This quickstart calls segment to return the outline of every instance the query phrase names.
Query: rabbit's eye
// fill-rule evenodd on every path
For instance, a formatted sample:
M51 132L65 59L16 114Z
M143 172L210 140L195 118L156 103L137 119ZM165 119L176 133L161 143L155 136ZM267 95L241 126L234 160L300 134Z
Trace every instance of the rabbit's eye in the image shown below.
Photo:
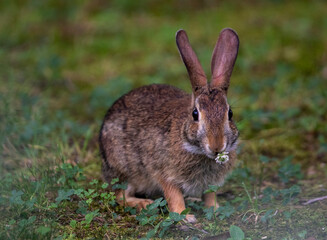
M228 115L229 120L231 120L233 116L233 112L232 112L231 108L229 108Z
M195 108L192 113L192 114L194 121L198 121L198 117L199 113L198 115L198 110Z

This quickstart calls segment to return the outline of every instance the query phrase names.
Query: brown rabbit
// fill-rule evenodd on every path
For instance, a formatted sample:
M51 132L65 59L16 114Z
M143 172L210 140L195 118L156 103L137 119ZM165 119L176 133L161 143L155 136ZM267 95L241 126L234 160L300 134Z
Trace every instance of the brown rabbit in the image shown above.
M184 196L202 196L206 207L216 206L215 193L209 193L202 195L209 185L223 185L224 178L234 165L236 154L237 141L239 133L232 119L232 111L227 101L227 92L233 67L237 56L239 43L237 34L232 29L223 29L220 35L213 52L211 64L212 79L209 83L195 53L192 49L185 31L180 29L176 34L176 41L182 59L187 69L192 87L192 96L172 86L164 85L155 85L144 86L131 91L120 98L114 103L105 116L101 129L99 139L101 152L103 156L103 176L109 183L112 178L119 178L120 182L128 181L128 186L126 190L116 190L117 203L144 209L153 200L138 198L134 194L142 194L150 197L159 194L164 195L170 211L180 213L185 209ZM223 152L229 155L225 161L221 161L216 157ZM193 215L187 215L186 219L190 222L197 221Z

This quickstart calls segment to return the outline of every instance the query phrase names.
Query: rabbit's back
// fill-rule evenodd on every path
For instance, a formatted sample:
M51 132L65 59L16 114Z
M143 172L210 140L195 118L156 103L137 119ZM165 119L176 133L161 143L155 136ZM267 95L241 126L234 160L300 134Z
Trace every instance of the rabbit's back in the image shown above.
M140 127L144 127L147 129L154 127L159 128L158 124L162 123L170 118L170 117L178 115L183 115L183 113L187 113L191 99L190 95L179 89L172 86L160 84L154 84L152 85L144 86L129 92L117 100L107 112L100 133L105 135L108 131L113 132L112 130L117 131L122 131L123 134L127 134L130 136L134 132L142 130ZM161 128L165 126L160 126Z

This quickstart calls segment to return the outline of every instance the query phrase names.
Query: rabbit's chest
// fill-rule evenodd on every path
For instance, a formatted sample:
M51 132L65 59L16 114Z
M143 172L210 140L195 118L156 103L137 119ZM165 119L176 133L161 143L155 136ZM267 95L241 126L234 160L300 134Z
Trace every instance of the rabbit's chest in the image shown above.
M229 164L223 164L225 165L218 164L213 161L208 164L199 164L193 167L192 171L187 175L186 175L182 181L182 189L185 195L190 196L198 197L202 195L205 190L207 190L209 185L217 185L221 186L223 184L225 175L230 168Z

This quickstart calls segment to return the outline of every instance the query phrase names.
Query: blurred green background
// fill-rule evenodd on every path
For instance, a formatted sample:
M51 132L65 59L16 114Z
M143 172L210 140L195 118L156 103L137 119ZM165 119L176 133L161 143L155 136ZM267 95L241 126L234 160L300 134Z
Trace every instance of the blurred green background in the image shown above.
M154 83L168 83L190 92L190 85L185 67L180 59L175 43L175 32L181 28L186 30L190 40L208 76L212 50L220 31L226 27L232 28L239 34L240 48L231 81L229 99L242 139L239 158L242 166L249 166L255 172L259 155L281 158L292 155L295 161L301 163L305 179L314 179L315 183L326 182L327 143L327 2L322 0L302 1L260 0L240 1L152 0L96 0L92 1L80 0L63 1L59 0L17 0L13 1L3 0L0 4L0 142L1 153L0 172L3 182L6 176L21 173L28 179L34 175L25 168L39 169L37 176L60 160L81 164L87 176L100 178L100 159L98 155L97 136L103 116L108 108L119 96L138 86ZM3 194L14 186L4 184L1 190ZM22 179L17 177L17 183Z
M75 123L82 124L100 123L106 109L121 94L137 86L153 83L167 83L190 91L186 72L176 49L174 37L176 31L182 27L188 32L190 40L208 75L212 50L221 28L230 27L238 32L240 40L240 49L232 79L229 98L239 120L243 137L247 138L257 131L269 128L297 129L322 134L327 131L323 122L326 118L325 90L327 73L326 62L327 19L325 16L327 7L325 1L218 1L132 1L126 0L118 1L85 1L81 0L65 1L2 1L0 21L1 107L1 133L6 132L10 140L23 135L28 140L33 139L37 133L51 132L60 128L74 128ZM40 124L33 123L33 114L47 122L56 122L47 128ZM37 112L42 105L44 110Z

